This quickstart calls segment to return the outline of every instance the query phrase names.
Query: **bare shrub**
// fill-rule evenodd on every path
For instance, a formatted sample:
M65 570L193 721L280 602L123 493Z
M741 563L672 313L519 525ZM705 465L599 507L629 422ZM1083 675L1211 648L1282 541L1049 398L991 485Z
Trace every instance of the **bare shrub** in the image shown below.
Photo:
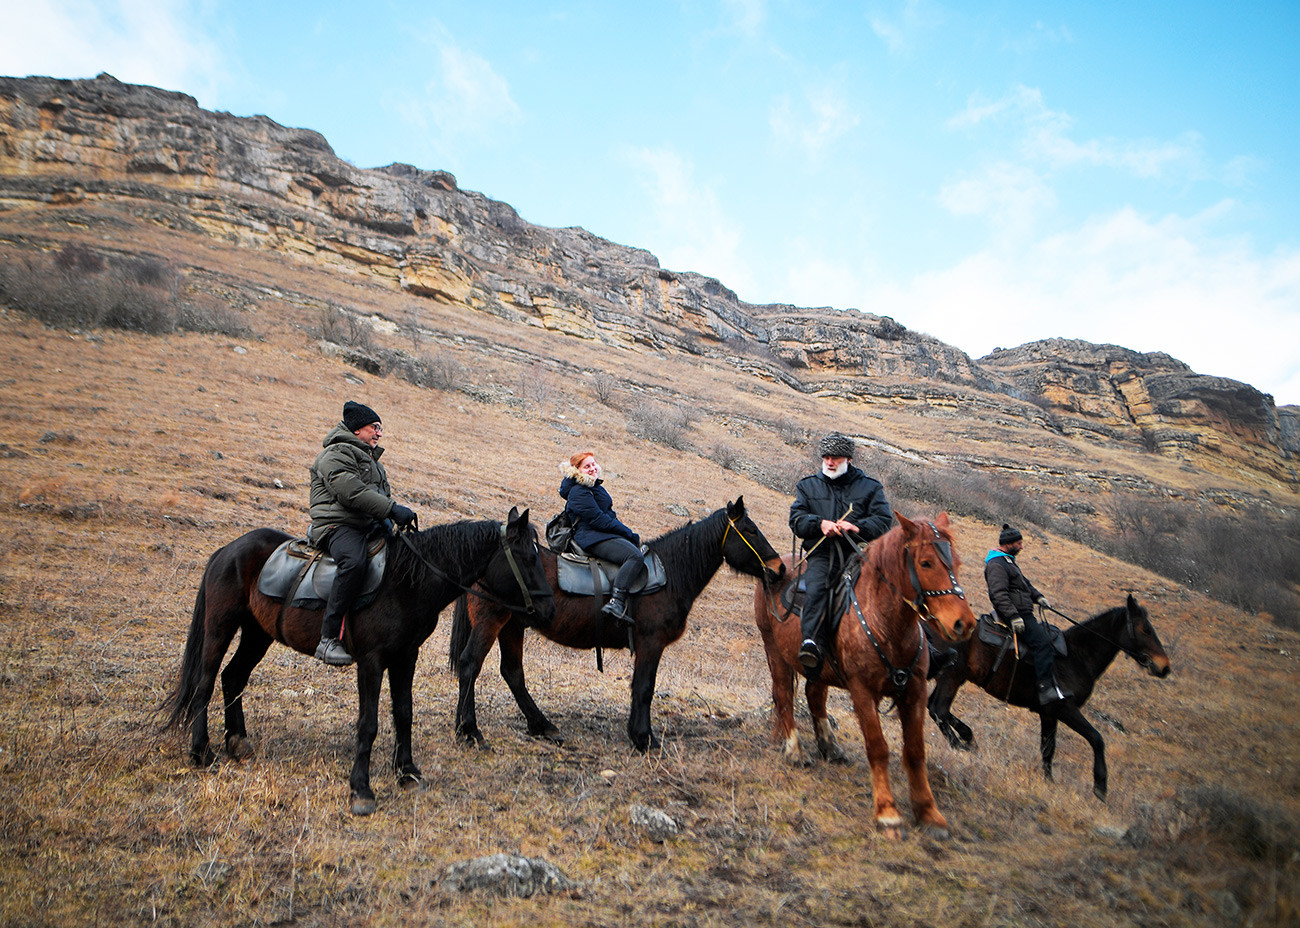
M710 450L709 455L710 459L725 469L730 470L734 469L739 457L738 453L733 447L728 444L719 442L714 444Z
M594 395L600 403L607 406L611 406L618 380L611 374L607 372L598 372L591 382L591 388Z
M803 459L786 458L768 462L761 466L755 476L760 483L780 493L789 495L793 494L795 485L804 477L815 471L814 462Z
M782 441L793 447L804 447L812 441L812 434L809 428L788 417L781 417L775 424L775 428Z
M641 438L679 450L684 449L687 445L687 432L692 420L691 414L681 407L669 408L657 403L643 402L636 405L629 414L627 425L630 432Z
M532 403L536 405L539 416L545 416L545 408L552 398L554 391L554 387L551 374L541 362L536 361L520 372L518 388L518 395L524 400L525 404Z
M413 357L404 354L396 353L389 359L389 370L413 385L433 389L444 390L463 389L465 385L466 368L452 356L442 353Z
M234 308L211 295L201 294L180 302L177 308L177 321L179 328L192 332L223 335L234 338L243 338L252 335L251 328Z
M320 308L317 317L317 335L324 340L342 344L344 339L343 333L347 325L345 317L346 315L342 308L334 304L328 304Z

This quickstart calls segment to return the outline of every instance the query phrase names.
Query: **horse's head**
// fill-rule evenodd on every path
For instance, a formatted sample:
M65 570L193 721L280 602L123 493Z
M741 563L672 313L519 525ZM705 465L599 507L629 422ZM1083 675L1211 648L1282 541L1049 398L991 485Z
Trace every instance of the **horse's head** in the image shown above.
M911 605L933 631L947 641L962 641L969 638L975 627L975 619L958 580L961 561L954 544L947 512L940 512L934 521L912 521L894 511L903 533L903 547L906 574L902 588L912 590Z
M501 548L494 557L481 581L484 589L496 596L512 609L529 612L539 624L548 624L555 616L554 596L541 561L536 530L530 525L528 508L521 513L513 506L501 528Z
M726 506L726 517L728 525L724 533L722 545L724 560L735 570L753 576L760 577L769 585L779 582L784 575L785 567L776 551L746 512L742 495L734 503L728 502ZM775 570L768 565L776 563L780 570Z
M1168 676L1171 671L1171 663L1150 621L1147 609L1139 604L1130 592L1126 601L1127 620L1120 641L1127 653L1153 676L1160 678Z

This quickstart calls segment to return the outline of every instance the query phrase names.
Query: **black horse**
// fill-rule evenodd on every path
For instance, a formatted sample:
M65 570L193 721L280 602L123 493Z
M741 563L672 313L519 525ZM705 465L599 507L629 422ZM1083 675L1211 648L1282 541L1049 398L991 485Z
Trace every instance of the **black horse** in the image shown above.
M528 512L512 509L505 524L493 521L460 522L390 537L384 580L374 601L348 617L344 634L347 647L356 660L359 703L354 762L350 779L352 812L363 816L376 810L369 774L371 749L377 732L379 694L385 669L388 673L394 728L393 766L402 788L420 788L424 778L411 757L412 684L419 648L435 629L441 609L478 581L483 594L507 615L534 609L534 621L550 622L556 606L547 584ZM199 587L178 681L160 709L171 712L166 725L191 727L190 757L196 765L206 766L216 759L210 746L207 716L218 668L237 631L240 643L221 675L225 709L225 750L237 760L251 755L241 699L250 674L274 640L310 656L320 638L321 612L285 606L258 591L258 576L269 555L290 535L268 528L251 531L216 551L209 559Z
M1051 781L1058 723L1063 723L1086 739L1093 749L1094 794L1104 802L1107 791L1107 772L1103 738L1079 710L1091 696L1096 682L1121 650L1153 676L1164 679L1171 671L1170 662L1145 610L1130 593L1125 605L1095 616L1064 631L1068 656L1057 656L1055 665L1058 682L1072 697L1043 708L1039 706L1032 662L1021 652L1018 660L1014 643L1008 650L981 640L978 633L956 648L957 658L938 675L927 705L930 715L953 747L968 750L974 747L973 731L950 711L958 690L968 679L1002 701L1040 714L1042 767L1046 778Z
M778 560L778 554L746 513L742 497L698 522L690 522L650 542L649 550L663 560L668 585L659 591L634 597L628 602L636 622L632 632L634 655L628 734L638 751L660 746L650 724L650 707L658 668L664 649L682 636L690 608L724 561L738 572L771 579L781 576L765 565ZM535 703L526 686L522 662L524 622L492 601L461 597L455 605L449 655L450 668L460 676L460 694L456 716L456 733L462 740L482 746L486 744L476 720L474 685L494 641L500 641L502 674L527 720L529 734L562 744L561 734ZM536 631L558 644L579 649L629 647L628 631L599 612L600 603L589 596L574 595L558 590L556 553L543 549L542 562L556 600L555 620L548 625L537 623Z

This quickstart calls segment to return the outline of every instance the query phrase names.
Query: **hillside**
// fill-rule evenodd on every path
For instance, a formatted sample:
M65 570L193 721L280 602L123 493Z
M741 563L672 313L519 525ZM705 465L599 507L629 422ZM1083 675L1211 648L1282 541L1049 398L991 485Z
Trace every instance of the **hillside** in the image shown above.
M0 662L0 920L7 924L159 923L184 924L656 924L1145 925L1296 924L1300 919L1299 634L1097 549L1149 503L1284 527L1296 508L1293 417L1247 385L1199 377L1171 358L1079 343L1038 343L977 360L872 314L743 305L718 282L661 269L653 256L572 230L541 230L443 174L399 166L366 172L339 161L315 133L199 110L188 97L100 78L90 82L0 79L0 255L8 267L0 341L7 368L0 406L11 432L0 445L0 611L11 642ZM955 706L979 736L977 753L955 752L928 727L931 778L954 837L887 842L872 831L870 782L848 700L835 693L831 709L854 764L788 767L768 743L770 683L752 616L751 585L723 571L698 602L685 637L665 653L652 714L665 748L642 758L626 746L627 655L606 654L607 668L529 635L524 659L535 696L570 737L563 748L531 740L490 658L480 685L480 720L494 750L472 752L453 742L454 681L444 670L446 628L429 639L416 676L416 750L430 790L402 794L384 768L392 724L382 716L373 773L381 811L365 821L346 814L355 680L277 646L253 675L246 701L257 757L195 771L178 733L156 734L152 711L170 688L203 565L212 551L254 526L306 527L306 466L345 398L361 398L384 415L389 474L424 522L501 517L519 503L542 521L556 509L557 461L579 445L600 449L624 519L652 537L741 495L777 549L787 547L788 483L808 468L810 443L833 426L851 431L905 514L953 509L973 607L987 609L978 570L1004 512L1027 527L1026 569L1059 606L1079 618L1119 604L1129 590L1148 606L1175 670L1157 682L1119 658L1086 711L1107 739L1113 788L1107 805L1091 798L1089 749L1072 733L1061 733L1055 784L1042 781L1034 719L971 689ZM207 323L127 331L20 312L10 294L58 296L30 284L40 276L98 289L121 279ZM505 901L444 890L440 879L452 862L500 850L548 858L581 884L574 894ZM656 845L628 824L628 806L640 802L667 810L686 826L678 838ZM1290 537L1261 525L1251 544Z

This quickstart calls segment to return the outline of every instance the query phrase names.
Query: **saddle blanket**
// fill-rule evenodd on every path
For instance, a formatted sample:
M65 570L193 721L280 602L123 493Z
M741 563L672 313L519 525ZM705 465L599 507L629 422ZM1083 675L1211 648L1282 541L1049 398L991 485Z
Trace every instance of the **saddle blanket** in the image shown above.
M1011 631L1008 627L992 614L980 614L977 626L977 633L980 640L995 647L1000 647L1011 638ZM1049 637L1057 653L1062 656L1067 656L1067 644L1060 629L1048 623L1043 622Z
M558 585L562 591L576 595L608 595L612 590L612 583L621 565L596 558L566 552L558 555L557 560ZM646 571L641 581L635 582L628 593L638 595L658 591L666 585L666 574L661 560L657 554L650 553L645 556Z
M337 572L337 565L330 556L314 546L305 538L295 538L286 541L276 548L265 563L258 577L258 591L271 598L282 601L289 597L289 604L297 608L320 609L324 607ZM369 557L364 585L355 608L362 608L367 599L372 599L384 574L387 550L386 539L381 535L371 541L368 551Z
M861 571L861 562L855 559L847 570L840 575L836 582L830 598L830 614L833 618L831 627L826 630L832 634L838 626L839 619L849 609L849 590L856 583ZM802 563L796 577L783 588L780 595L780 603L784 612L798 617L802 616L803 601L806 594L806 583Z

